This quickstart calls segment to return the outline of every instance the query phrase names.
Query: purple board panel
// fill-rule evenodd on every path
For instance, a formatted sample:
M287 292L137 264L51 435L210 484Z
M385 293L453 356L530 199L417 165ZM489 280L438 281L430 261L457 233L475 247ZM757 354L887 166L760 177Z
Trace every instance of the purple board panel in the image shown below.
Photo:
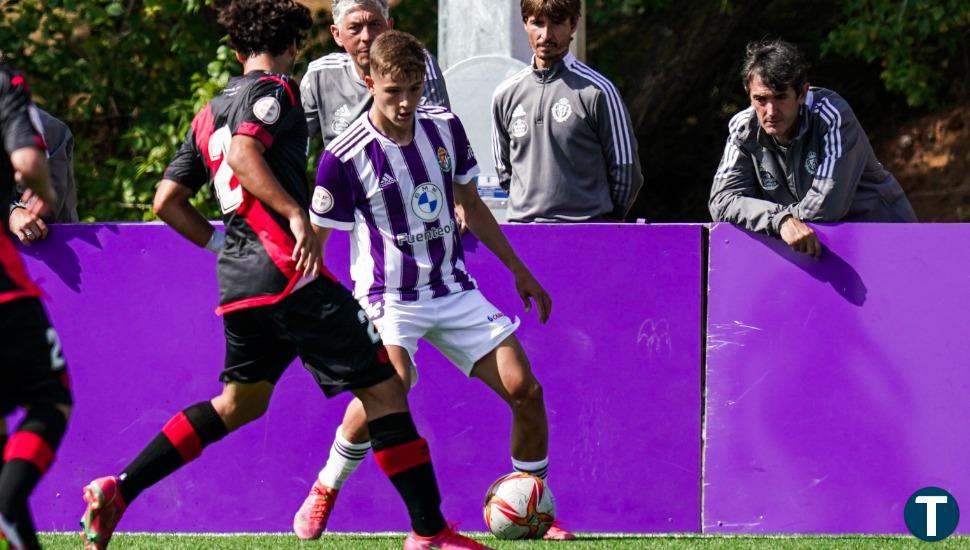
M707 340L707 389L704 532L797 533L907 533L902 513L907 498L918 489L929 485L947 488L961 504L970 503L970 479L966 464L970 443L967 358L970 354L966 306L970 301L970 259L952 249L970 238L967 225L838 225L817 227L826 249L820 261L793 252L780 241L750 234L724 223L711 230ZM970 523L964 522L957 532L970 533Z
M485 248L466 238L467 263L488 297L507 314L523 318L519 336L544 387L551 428L551 482L562 518L572 529L596 531L698 531L700 527L700 426L701 256L703 228L696 226L594 226L506 227L507 235L556 301L551 321L544 327L522 309L508 273ZM48 310L63 340L78 403L58 460L32 502L40 529L73 530L82 511L81 486L95 476L118 473L176 411L217 394L223 353L222 321L213 314L217 298L213 258L161 225L58 225L47 241L25 250L28 269L49 295ZM294 513L324 461L348 396L326 401L302 369L294 365L280 381L268 415L206 451L200 459L144 493L133 505L120 526L125 531L288 531ZM411 396L416 419L430 445L441 484L446 515L471 530L483 529L480 508L485 490L494 479L511 470L508 455L509 409L478 381L468 381L428 345L417 354L420 379ZM407 530L406 513L391 486L369 458L345 487L330 525L335 530L374 531ZM346 279L348 256L347 236L338 235L328 247L328 265Z

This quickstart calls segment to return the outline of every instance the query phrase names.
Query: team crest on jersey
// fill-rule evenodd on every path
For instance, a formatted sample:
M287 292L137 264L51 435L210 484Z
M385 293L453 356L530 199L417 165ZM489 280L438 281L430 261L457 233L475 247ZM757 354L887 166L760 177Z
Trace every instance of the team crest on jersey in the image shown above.
M572 114L572 107L566 98L560 98L554 105L552 109L552 113L554 120L561 123L565 122Z
M769 171L765 170L760 171L761 180L761 184L764 190L771 191L777 189L779 185L776 179Z
M526 135L528 129L525 120L520 118L514 119L511 125L510 130L511 135L515 137L520 138Z
M331 125L333 131L337 134L344 132L349 127L351 114L347 105L342 105L338 110L333 113L334 119Z
M528 128L526 121L525 122L526 113L523 107L519 103L513 111L512 115L513 119L509 129L512 136L520 138L526 135Z
M450 172L452 165L451 158L447 151L444 147L438 147L436 152L437 156L438 164L442 172Z
M312 199L312 206L315 211L321 214L324 214L330 211L334 205L334 199L331 193L326 189L322 187L316 187Z
M805 168L808 173L814 176L818 168L818 159L817 155L814 151L810 151L807 156L805 163Z
M428 222L436 220L439 216L443 208L444 202L444 194L437 186L432 183L423 183L415 188L411 198L411 206L412 210L417 217L423 221Z
M253 113L259 120L268 125L274 124L279 118L281 110L279 102L275 97L267 96L256 101L253 106Z

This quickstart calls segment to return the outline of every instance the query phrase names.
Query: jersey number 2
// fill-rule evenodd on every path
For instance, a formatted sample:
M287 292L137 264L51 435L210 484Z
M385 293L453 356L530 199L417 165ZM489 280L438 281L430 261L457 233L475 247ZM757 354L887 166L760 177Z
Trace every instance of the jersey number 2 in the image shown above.
M365 325L367 333L370 339L374 343L380 342L380 336L376 328L363 310L362 309L358 311L358 318L361 324Z
M223 215L234 211L242 202L242 188L238 183L234 189L231 184L234 174L226 159L232 136L229 126L223 126L214 132L209 139L208 153L211 163L218 164L218 168L213 178L213 184Z

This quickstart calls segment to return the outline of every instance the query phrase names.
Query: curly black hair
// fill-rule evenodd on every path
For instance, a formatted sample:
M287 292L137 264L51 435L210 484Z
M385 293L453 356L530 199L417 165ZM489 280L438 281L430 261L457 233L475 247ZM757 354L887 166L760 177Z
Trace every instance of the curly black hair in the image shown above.
M295 42L299 45L312 23L310 12L306 7L292 0L233 0L229 6L222 10L219 16L219 23L228 30L230 47L247 56L265 53L275 56L282 54Z
M752 42L747 45L745 58L740 74L745 90L750 92L750 82L754 76L759 76L766 85L778 92L786 90L788 86L792 86L797 95L801 93L803 85L807 80L808 65L804 57L795 45L782 40L767 40L758 42Z

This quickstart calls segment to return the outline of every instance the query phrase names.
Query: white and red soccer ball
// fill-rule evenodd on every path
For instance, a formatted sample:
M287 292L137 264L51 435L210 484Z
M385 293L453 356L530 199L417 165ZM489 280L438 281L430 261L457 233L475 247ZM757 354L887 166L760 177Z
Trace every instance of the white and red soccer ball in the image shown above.
M491 485L485 497L484 510L485 522L491 532L499 539L533 539L542 538L554 521L556 510L555 501L551 491L544 481L537 477L526 473L517 472L501 477Z

